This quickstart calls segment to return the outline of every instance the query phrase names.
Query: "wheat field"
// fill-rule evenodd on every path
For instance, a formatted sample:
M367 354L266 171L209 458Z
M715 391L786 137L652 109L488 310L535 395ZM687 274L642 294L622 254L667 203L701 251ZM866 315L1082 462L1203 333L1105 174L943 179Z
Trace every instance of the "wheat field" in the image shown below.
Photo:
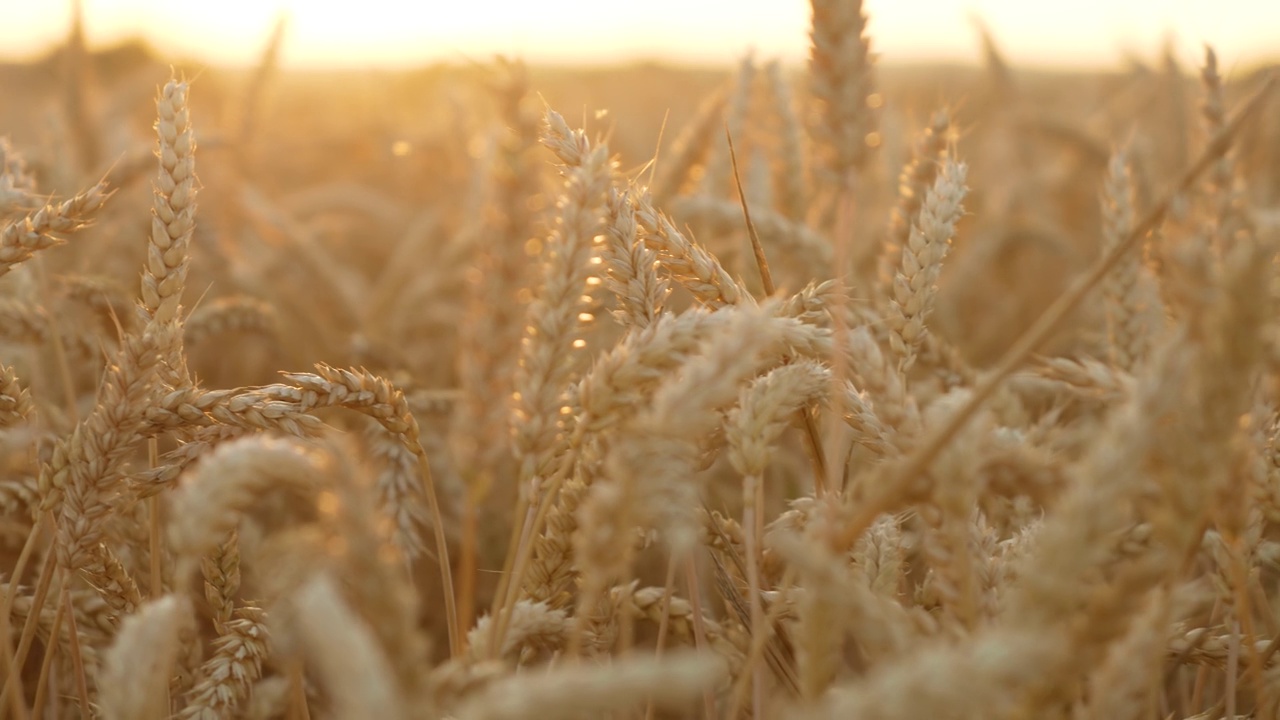
M1053 74L1012 68L983 30L984 67L900 67L878 61L870 20L858 0L813 0L810 60L801 68L749 54L730 72L644 65L600 69L529 67L516 60L384 74L280 72L281 23L254 70L235 73L158 57L141 43L90 53L77 19L65 44L41 60L0 69L0 683L0 718L443 718L1280 719L1280 111L1268 70L1224 71L1211 47L1190 65L1175 52L1110 73Z

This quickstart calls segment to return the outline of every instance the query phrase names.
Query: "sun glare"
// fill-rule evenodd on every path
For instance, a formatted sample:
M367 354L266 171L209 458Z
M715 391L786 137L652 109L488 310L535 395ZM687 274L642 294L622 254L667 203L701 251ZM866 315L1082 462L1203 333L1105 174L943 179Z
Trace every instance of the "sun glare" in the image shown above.
M285 12L292 19L283 61L287 67L404 67L436 60L483 59L497 52L545 62L611 62L638 58L723 63L748 50L796 61L805 56L809 4L803 0L653 0L639 3L592 0L490 0L408 3L397 0L365 0L343 3L301 0L232 0L176 3L165 0L83 0L90 42L101 45L141 34L162 50L218 64L251 65L276 17ZM876 47L886 61L977 60L979 50L971 19L979 16L992 29L1010 59L1022 65L1112 66L1127 53L1150 54L1169 36L1190 53L1207 41L1238 54L1224 59L1234 63L1258 61L1275 52L1280 26L1280 3L1227 0L1218 3L1156 0L1078 0L1072 3L1029 3L1018 0L866 0ZM69 21L71 0L20 3L6 11L8 21L0 28L0 45L8 55L37 53L58 41Z

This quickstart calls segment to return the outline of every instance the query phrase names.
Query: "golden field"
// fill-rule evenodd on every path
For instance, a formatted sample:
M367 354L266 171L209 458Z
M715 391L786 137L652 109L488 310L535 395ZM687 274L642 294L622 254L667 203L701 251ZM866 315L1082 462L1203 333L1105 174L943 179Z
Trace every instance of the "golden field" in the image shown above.
M1192 64L1167 56L1106 74L1029 72L1008 65L985 34L983 67L879 65L860 1L814 0L810 62L798 68L747 54L735 68L532 68L512 59L401 72L281 72L282 23L255 69L234 72L157 56L141 43L89 53L79 26L47 57L0 70L0 643L0 718L1205 718L1280 718L1280 109L1267 68L1225 73L1211 48Z

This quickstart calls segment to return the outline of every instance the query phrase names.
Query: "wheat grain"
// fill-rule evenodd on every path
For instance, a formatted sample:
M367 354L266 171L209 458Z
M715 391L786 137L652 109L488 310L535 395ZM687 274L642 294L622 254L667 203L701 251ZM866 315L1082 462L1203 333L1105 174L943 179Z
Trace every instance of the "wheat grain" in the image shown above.
M898 367L904 372L912 366L927 330L925 323L932 310L936 295L936 283L958 221L963 211L961 202L966 192L965 184L966 166L949 160L942 165L936 182L925 198L902 251L901 262L894 280L886 318L890 333L890 347L898 359Z
M214 654L201 668L199 681L188 694L185 706L177 717L183 720L220 720L237 716L235 711L249 698L253 685L261 675L263 662L269 651L269 639L263 611L255 608L244 608L236 611L237 617L226 621L224 631L214 644Z
M189 344L195 345L226 333L252 333L275 339L279 334L278 315L272 306L256 299L245 297L229 297L216 300L193 311L184 322L184 340Z
M194 136L187 107L188 84L171 81L165 85L157 102L159 117L156 127L159 138L158 156L160 168L157 176L147 263L142 282L142 304L150 319L162 324L175 322L189 267L188 248L194 228L195 212Z
M13 139L0 139L0 584L0 716L205 718L454 717L1265 718L1280 706L1274 576L1280 564L1280 444L1275 111L1265 73L1231 72L1207 49L1199 77L1202 140L1189 131L1195 85L1166 48L1163 64L1111 75L1026 73L1003 57L990 30L977 23L987 69L878 70L865 2L813 0L809 64L799 72L757 50L728 72L643 66L587 72L500 59L490 68L310 78L283 67L281 22L253 75L203 68L198 90L133 48L110 54L86 47L82 13L54 62L14 63L0 74ZM654 155L667 110L690 121L680 138ZM145 107L157 76L155 153L134 110ZM542 109L544 95L575 109L573 119ZM149 201L138 181L160 156ZM201 127L200 182L194 176L194 125ZM800 412L805 443L787 434ZM1228 100L1254 91L1234 115Z
M606 286L615 297L619 307L613 312L618 324L624 327L649 327L663 311L670 289L668 283L656 274L657 256L640 241L633 200L615 188L610 190L607 208L607 240L602 252L607 271L605 278Z
M114 643L105 655L101 699L104 716L115 719L136 718L164 718L170 715L167 699L168 679L179 651L179 637L184 625L191 622L191 610L182 598L168 596L152 602L140 608L138 614L127 619Z
M868 157L869 136L877 127L867 99L874 94L875 83L863 4L855 0L815 0L810 3L812 12L809 70L810 92L821 105L819 118L810 128L811 135L819 149L816 154L819 164L814 169L824 186L844 188L851 180L851 175L861 169Z
M199 558L216 550L238 523L239 513L257 501L259 495L276 488L291 488L313 491L329 460L322 454L297 442L260 437L249 437L222 445L196 466L191 477L183 482L180 493L174 500L176 521L170 526L170 543L175 555L193 568Z
M322 575L299 588L294 599L293 632L318 670L323 687L332 697L334 717L350 720L370 716L392 719L404 717L405 707L395 687L393 667L368 628L342 599L333 580Z
M58 205L48 205L26 217L7 222L0 231L0 276L7 274L17 265L29 259L37 252L64 243L63 236L83 229L111 195L104 183L99 183Z
M1104 285L1104 293L1112 364L1120 369L1132 372L1146 354L1146 346L1152 335L1150 315L1160 309L1153 304L1157 297L1140 258L1131 256L1122 262ZM1131 173L1125 152L1117 151L1108 163L1108 173L1104 188L1103 212L1104 216L1103 237L1104 247L1111 248L1128 234L1134 221L1135 199Z
M713 685L721 674L721 669L707 658L671 654L660 661L648 658L619 661L609 666L594 668L576 668L507 678L497 682L457 712L457 717L469 720L517 720L521 718L572 718L588 714L627 709L647 700L676 709L691 700L702 690Z
M941 168L948 143L953 140L950 136L951 122L950 113L944 109L933 112L927 127L921 131L915 142L911 159L903 166L898 183L898 201L891 214L888 234L880 259L879 281L881 294L891 294L902 251L909 241L913 220L919 212L928 190L934 183Z

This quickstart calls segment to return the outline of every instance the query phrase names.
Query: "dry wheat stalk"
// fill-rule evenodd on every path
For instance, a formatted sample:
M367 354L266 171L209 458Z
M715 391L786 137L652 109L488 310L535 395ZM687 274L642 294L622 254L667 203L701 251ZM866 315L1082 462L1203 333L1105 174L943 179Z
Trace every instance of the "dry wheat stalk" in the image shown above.
M914 398L909 394L902 374L893 368L876 343L869 329L862 327L847 334L848 369L852 377L845 387L844 398L844 419L856 432L855 439L881 457L899 452L920 432L919 409Z
M360 621L352 609L343 599L334 580L321 574L298 589L292 599L289 618L281 621L285 627L272 633L286 635L302 645L308 659L315 665L321 684L332 700L333 717L348 720L369 716L392 719L405 717L406 707L395 685L393 667L366 624Z
M872 591L889 599L896 599L899 595L904 578L905 564L902 532L897 519L892 517L884 517L870 528L854 548L852 562L865 576Z
M274 307L267 303L250 297L235 296L218 299L195 309L184 322L184 339L187 344L196 345L212 337L217 337L227 333L254 333L275 339L279 333L279 319Z
M321 407L341 407L361 413L374 419L389 432L399 437L412 452L420 457L424 455L417 421L409 407L407 398L402 390L389 380L364 370L337 368L321 363L316 365L316 373L282 373L294 386L274 385L262 389L266 396L274 400L294 403L300 411L309 412Z
M1234 295L1202 309L1192 331L1196 349L1233 348L1221 357L1211 352L1199 362L1177 339L1167 343L1160 356L1158 379L1146 383L1136 399L1113 421L1114 429L1088 459L1097 469L1083 474L1089 485L1077 485L1038 533L1038 547L1025 561L1016 596L1010 599L1010 627L1031 626L1041 630L1036 647L1020 642L1004 628L995 629L962 646L937 648L933 653L885 668L841 696L833 697L824 715L839 716L852 712L867 717L912 717L922 712L956 717L968 714L963 708L985 707L986 712L1008 712L1018 686L1027 688L1032 702L1049 702L1065 688L1057 684L1085 667L1106 643L1120 634L1136 603L1133 590L1169 573L1183 553L1211 485L1201 482L1208 459L1203 448L1180 450L1156 438L1145 423L1152 416L1171 416L1183 422L1182 431L1222 435L1232 423L1224 421L1230 409L1206 418L1178 411L1185 399L1166 390L1179 387L1241 399L1239 375L1209 369L1225 360L1237 368L1250 360L1249 344L1216 343L1204 335L1211 326L1224 335L1239 332L1236 323L1201 324L1218 313L1239 313L1246 329L1256 316L1257 271L1249 272L1250 263L1242 259L1232 266L1238 274L1222 286ZM1127 526L1134 503L1122 501L1148 492L1140 470L1146 453L1183 455L1166 466L1190 470L1196 474L1163 482L1157 537L1168 551L1111 568L1113 585L1100 587L1078 581L1110 566L1114 532ZM1045 635L1058 623L1083 613L1091 621L1047 644ZM999 687L1009 696L973 697L974 681L984 688ZM1030 678L1023 669L1034 664L1037 676ZM953 695L962 686L965 698Z
M58 441L50 461L41 469L40 480L43 510L57 510L60 516L58 549L60 561L64 567L75 570L86 566L103 536L101 522L111 511L115 491L120 479L118 471L140 434L144 406L153 393L155 371L159 362L158 349L166 345L159 335L150 334L126 339L115 362L107 371L99 391L98 403L93 412L67 436Z
M239 522L239 514L256 502L262 494L277 488L299 489L305 492L314 492L319 477L331 460L313 448L292 440L278 440L262 436L256 436L233 441L220 446L197 464L190 477L185 479L174 501L173 520L169 529L170 546L179 561L179 577L186 577L203 556L216 551Z
M1135 598L1123 595L1125 581L1145 582L1168 574L1199 539L1195 531L1211 497L1222 489L1232 437L1239 431L1238 416L1247 407L1250 379L1261 353L1255 330L1263 313L1259 300L1264 274L1257 266L1262 247L1243 245L1233 247L1217 285L1219 291L1192 308L1184 342L1176 338L1164 348L1161 365L1165 373L1184 373L1182 386L1199 412L1180 411L1187 399L1167 390L1178 382L1145 383L1126 413L1117 416L1112 442L1099 447L1088 459L1121 472L1096 471L1097 477L1140 477L1140 462L1157 463L1173 469L1168 475L1156 478L1159 501L1149 512L1155 552L1133 562L1102 601L1132 612ZM1105 565L1110 538L1097 534L1084 543L1066 540L1065 529L1073 511L1087 512L1092 520L1077 519L1074 526L1105 534L1108 523L1126 521L1123 505L1100 512L1098 496L1080 504L1064 504L1062 523L1048 522L1042 531L1033 571L1024 572L1022 590L1009 606L1015 617L1042 623L1078 610L1088 586L1069 588L1056 578L1079 578L1087 564ZM1076 647L1096 652L1098 645L1122 631L1125 612L1118 612L1102 621L1094 612L1095 622L1083 630L1085 645ZM1175 420L1158 437L1145 425L1151 417L1171 417ZM1151 492L1140 485L1127 491ZM1063 542L1075 543L1069 550Z
M101 654L100 650L106 648L118 634L119 624L115 614L94 590L77 590L67 593L66 600L74 619L82 657L91 672L100 671ZM35 598L23 591L27 588L18 587L16 596L12 606L13 620L25 622L35 606ZM55 638L55 628L58 612L55 608L45 605L40 612L38 634L42 641L47 642ZM61 652L69 650L72 642L70 623L64 622L56 629L56 638Z
M772 171L769 164L769 155L763 147L751 147L749 151L745 170L740 178L742 189L742 195L748 207L772 208L775 204Z
M596 265L604 261L597 255L605 220L605 206L615 170L606 146L593 146L582 130L573 131L557 113L548 110L543 143L564 163L565 185L557 204L557 219L547 243L541 284L530 309L512 397L511 423L519 486L510 547L517 554L509 559L512 571L504 576L493 608L498 624L491 638L491 651L495 653L511 617L510 611L524 585L527 565L535 549L533 542L540 534L539 522L564 475L556 473L557 464L569 468L562 457L569 446L573 413L568 392L578 369L576 359L588 342L580 336L586 323L593 321L591 292ZM551 477L548 489L542 486Z
M751 219L762 244L771 252L786 260L787 265L796 267L796 277L805 281L814 278L823 278L831 274L834 256L831 244L827 239L807 226L754 203L751 210ZM676 199L670 206L677 216L685 218L715 234L727 234L744 229L741 206L737 202L719 199L713 196L698 195Z
M1222 234L1214 239L1220 246L1229 242L1232 228L1225 225L1234 213L1232 206L1236 199L1234 176L1236 164L1230 155L1224 154L1213 163L1206 181L1207 198L1213 205L1210 221ZM1226 124L1226 108L1224 84L1219 72L1216 52L1210 46L1206 46L1204 63L1200 76L1204 97L1200 106L1202 119L1207 133L1210 137L1222 131Z
M868 137L877 127L867 99L876 91L872 66L873 60L866 31L866 17L860 0L813 0L810 39L809 79L811 95L821 105L818 120L809 126L816 153L814 172L822 186L828 188L847 188L853 174L860 170L868 157Z
M863 2L815 0L808 84L815 104L800 119L780 63L750 58L667 156L632 168L658 126L643 70L629 71L606 148L550 113L544 134L565 178L549 232L539 228L545 174L533 77L553 95L571 74L500 63L493 108L447 74L438 116L396 110L406 93L365 82L345 110L304 119L259 116L262 144L202 142L201 222L195 226L186 84L166 84L159 101L160 170L150 210L106 201L105 185L46 206L35 181L61 192L89 186L80 146L126 157L108 173L115 187L141 174L129 116L145 97L116 76L115 58L87 53L78 25L66 48L65 114L50 108L31 164L0 140L0 274L8 274L0 318L0 558L0 715L7 717L616 717L1267 718L1280 709L1280 624L1272 615L1280 517L1279 349L1275 122L1264 75L1223 78L1212 50L1200 75L1209 145L1189 165L1187 81L1173 62L1094 82L1019 74L982 30L991 91L966 100L964 133L935 113L894 186L869 148L898 163L922 109L918 81L895 73L883 97L874 87ZM806 456L782 435L795 408L814 404L830 483L812 493ZM965 150L974 218L929 217L929 190L957 170L950 142ZM744 204L785 294L741 280ZM226 356L245 386L205 389L179 369ZM973 255L937 293L942 246L928 243L927 225ZM150 223L139 313L114 279L136 273L137 229ZM719 199L729 182L719 127L725 117L738 152L742 204ZM674 114L707 77L660 71ZM94 239L7 271L94 220ZM180 327L182 278L211 292ZM1061 281L1074 283L1023 336L1011 337ZM1253 85L1264 88L1228 119L1226 98ZM108 99L107 123L85 114L90 91ZM866 282L877 259L888 281L842 290L848 278ZM1136 124L1144 129L1108 159L1105 147ZM274 311L273 343L233 331L263 328ZM1071 317L1096 284L1106 296ZM359 176L348 184L324 180L332 169ZM98 87L83 81L88 67L106 71ZM426 522L437 536L433 554L420 537ZM942 77L945 106L961 83ZM448 553L456 514L462 551ZM287 93L314 91L282 74ZM221 79L198 100L221 101ZM411 558L439 564L438 581Z
M798 318L806 323L824 327L829 323L832 306L840 299L837 295L838 283L833 280L813 280L791 296L784 299L779 312L782 316Z
M973 542L973 509L984 492L981 475L985 441L995 422L988 412L968 424L960 436L937 457L930 469L930 474L936 479L932 486L930 501L917 507L918 513L931 530L922 541L922 556L931 571L921 591L926 594L935 594L945 616L969 630L976 627L980 617L984 582L980 579L984 558L975 556L978 549ZM957 390L941 397L927 409L924 419L925 425L935 425L942 422L968 399L968 392Z
M25 517L33 518L39 505L38 476L25 476L23 477L9 477L0 482L0 509L5 517L12 521Z
M528 70L522 62L501 59L494 94L505 130L498 138L494 156L484 178L494 186L483 194L492 196L481 238L486 243L475 249L474 271L467 274L466 322L459 323L458 374L464 393L451 439L461 458L476 457L475 475L480 483L498 482L511 460L508 400L525 324L530 264L528 260L531 241L536 233L534 204L540 197L539 150L540 114L531 91ZM403 263L402 269L413 268L413 263Z
M606 269L605 285L615 297L618 307L612 312L621 327L648 327L662 313L670 291L669 284L657 275L658 256L640 241L634 204L630 192L624 193L615 187L609 190L606 214L606 240L602 253Z
M655 624L661 624L665 616L674 638L684 644L694 644L697 634L693 617L693 608L687 599L676 596L668 596L664 587L639 587L637 582L632 583L610 589L609 594L611 600L619 606L621 612L628 613ZM731 668L740 668L744 659L743 654L742 637L734 634L712 618L702 618L703 633L712 650L722 657Z
M82 362L94 362L100 359L104 353L103 349L106 339L96 332L80 329L54 331L61 326L44 306L17 300L0 300L0 337L9 342L47 349L54 348L60 345L69 358Z
M737 408L731 410L726 419L726 432L729 449L729 459L736 469L745 476L761 477L766 467L770 448L785 429L788 419L798 408L806 407L821 396L830 380L830 372L818 363L810 361L802 361L776 368L754 380L741 391Z
M887 664L859 683L834 691L813 712L796 714L803 718L873 718L877 720L909 720L920 717L961 718L984 716L1009 717L1020 707L1020 696L1012 691L1043 673L1063 653L1064 640L1059 634L1015 632L999 628L985 634L979 640L961 645L935 642L915 650L910 660Z
M627 411L641 406L643 399L653 387L696 350L703 337L729 321L731 310L711 311L692 309L677 315L664 315L647 327L630 331L610 350L599 356L579 384L574 394L582 411L576 427L593 432L600 432L614 426Z
M98 316L103 325L112 335L116 334L117 327L122 326L127 330L133 330L135 298L126 291L122 285L107 277L91 275L61 275L56 278L56 282L68 299L84 306Z
M535 659L552 655L567 644L569 625L566 611L549 607L545 602L521 600L513 607L513 615L499 650L499 657L523 665ZM481 660L490 640L494 625L492 617L484 617L468 633L467 642L472 660Z
M898 200L890 217L888 233L880 259L879 282L881 295L892 294L894 279L897 273L903 248L909 243L913 223L920 210L928 191L934 184L945 159L944 155L950 142L951 120L950 113L942 108L931 115L929 125L921 131L914 144L912 157L903 167L899 177L897 192Z
M0 218L15 212L24 210L38 204L35 193L36 187L35 180L29 169L25 158L15 149L8 136L0 136Z
M729 412L726 422L726 432L730 461L743 477L742 486L744 548L750 613L749 624L751 635L758 636L767 632L761 594L763 589L759 567L764 508L763 503L765 474L770 448L785 429L787 420L822 397L831 385L831 375L827 369L813 362L799 362L776 368L758 378L741 391L737 408ZM763 688L763 674L759 670L752 683L756 693L754 704L759 710Z
M890 348L897 357L899 369L904 372L912 366L927 331L926 322L935 301L937 280L957 224L963 212L961 202L966 194L965 179L967 169L964 164L948 159L939 171L937 180L924 199L902 251L901 260L892 285L892 296L887 305L886 323L891 331L889 336Z
M644 476L647 489L640 515L661 527L677 558L690 550L696 539L695 498L691 497L695 489L686 477L696 465L696 439L715 428L718 418L715 411L736 399L741 383L782 360L790 335L802 327L797 321L773 317L772 307L738 309L731 314L729 322L706 338L699 353L688 360L680 371L655 391L651 407L635 419L633 430L637 436L631 442L616 448L610 460L613 476L623 482L638 482ZM823 333L812 328L815 338Z
M718 426L717 410L733 402L740 384L758 372L781 361L789 336L802 325L791 319L776 318L773 307L735 308L726 324L702 343L702 352L687 361L679 375L656 390L652 407L633 420L634 440L610 449L606 462L608 483L591 486L593 501L583 506L578 518L578 550L591 550L586 562L583 591L578 598L579 637L584 630L585 613L599 602L605 591L631 564L629 529L633 524L657 526L675 558L685 558L697 539L696 488L688 479L697 466L698 440ZM625 507L626 511L616 522L610 517ZM639 492L643 477L645 493Z
M1074 616L1087 601L1092 588L1080 580L1090 576L1090 569L1105 566L1114 551L1112 535L1130 526L1133 496L1145 490L1139 464L1145 453L1152 452L1160 441L1147 427L1146 418L1174 416L1183 399L1166 388L1183 386L1190 377L1189 359L1171 343L1163 347L1158 373L1142 385L1130 402L1111 418L1109 431L1101 436L1108 440L1090 453L1078 475L1090 483L1106 483L1103 488L1078 485L1059 502L1057 511L1037 533L1035 550L1024 559L1008 610L1012 617L1028 624L1043 625Z
M267 86L279 69L279 58L288 25L288 16L283 14L277 20L272 30L259 62L255 68L250 81L245 88L236 143L240 161L244 162L254 141L262 109L263 100Z
M0 317L3 321L3 328L0 332L5 340L11 342L29 342L37 344L44 344L50 337L50 322L47 309L41 305L19 300L6 298L0 301Z
M850 383L845 383L842 401L843 418L853 432L853 442L863 447L875 457L881 458L893 456L903 451L904 439L900 437L898 430L888 423L877 410L871 394L860 390Z
M589 477L580 479L575 476L573 486L565 489L582 495L556 506L563 513L572 504L575 508L573 527L556 528L561 536L570 535L572 545L564 555L572 565L559 571L555 575L580 578L576 616L580 619L593 612L593 604L613 607L602 602L606 587L630 575L635 555L636 529L643 516L637 512L637 505L643 496L637 487L626 481L597 481L594 476L607 474L585 470L580 473ZM554 555L547 553L540 560L545 566ZM599 464L599 460L592 458L592 465ZM548 532L549 539L557 536Z
M679 194L690 171L708 151L714 138L718 137L728 94L723 88L706 97L696 110L694 116L672 142L667 155L658 158L650 190L653 196L660 204L672 197Z
M546 602L554 607L560 608L570 606L572 599L568 590L578 573L573 552L573 539L578 530L579 513L590 486L575 472L565 480L547 517L544 529L533 542L532 561L523 578L520 593L522 598L537 602Z
M426 547L422 538L421 529L429 520L420 479L418 459L414 452L383 428L375 424L366 425L364 435L369 455L379 467L374 483L379 499L380 512L393 523L395 543L400 552L411 561L425 553Z
M200 669L199 680L187 695L185 706L177 716L182 720L222 720L237 717L237 711L249 697L254 684L261 676L263 663L269 652L269 637L264 612L256 607L237 608L234 617L226 622L224 631L214 643L213 654Z
M548 241L548 256L539 293L529 310L528 325L517 372L512 421L516 453L520 460L521 494L532 491L528 484L549 475L557 446L555 436L560 432L562 397L574 375L574 359L587 308L581 299L589 290L587 280L595 274L596 238L602 229L605 199L611 173L607 147L593 147L581 131L571 131L560 116L552 111L547 114L548 132L543 141L570 167L555 229Z
M803 581L794 601L799 626L795 634L801 695L810 702L820 697L835 679L840 668L840 657L847 632L854 628L859 631L858 646L868 658L889 659L903 654L921 630L905 608L891 599L873 594L865 577L860 578L848 572L844 562L817 543L808 542L793 529L772 528L765 543L782 556ZM803 532L818 535L821 523L812 523Z
M758 69L752 53L747 53L738 63L732 80L723 120L725 128L729 135L740 143L744 138L753 98ZM728 145L721 137L722 133L718 132L710 138L710 146L703 164L703 172L695 190L695 194L716 197L724 196L731 188L731 170Z
M188 84L170 80L164 87L157 102L159 118L157 122L159 169L156 181L151 229L148 247L148 257L142 281L142 304L149 319L160 324L174 323L178 319L179 305L189 266L188 250L195 223L195 187L194 160L195 142L187 106Z
M117 638L105 655L101 688L101 702L104 716L116 720L169 718L168 679L178 655L180 634L191 621L191 610L185 599L175 596L168 596L145 604L136 614L126 619Z
M765 73L774 110L780 125L778 133L779 147L775 177L778 199L778 211L783 217L800 220L806 217L809 204L808 195L806 153L804 126L797 112L792 90L780 62L775 60L766 64Z
M41 209L22 218L7 222L0 231L0 276L5 275L16 266L32 257L38 251L61 244L66 241L62 237L84 228L111 195L104 182L98 184L58 205L47 205Z
M1165 650L1170 630L1171 598L1154 592L1148 601L1148 606L1136 620L1126 636L1114 647L1103 665L1091 676L1089 694L1089 716L1097 719L1108 718L1141 717L1149 710L1160 679L1155 661Z
M642 229L644 244L659 255L660 266L699 300L712 308L749 301L751 296L741 283L726 271L715 256L679 231L669 219L655 208L647 195L641 195L636 200L637 221Z
M300 437L314 436L324 424L310 413L324 401L339 399L328 394L325 381L320 378L320 392L309 395L310 405L303 404L304 390L296 385L273 385L232 390L210 391L189 387L167 389L144 413L148 431L174 430L189 427L207 427L220 423L229 427L250 430L276 430ZM343 391L339 397L346 398L351 392Z
M1123 261L1108 278L1103 287L1112 364L1122 370L1132 372L1143 358L1154 331L1151 315L1159 310L1155 305L1157 297L1141 258L1131 255ZM1131 172L1125 151L1116 151L1109 162L1103 195L1103 247L1108 249L1120 242L1132 229L1135 213L1135 198Z
M30 393L20 382L13 368L0 365L0 428L7 428L18 424L27 418L33 409Z
M187 439L174 449L158 457L156 467L131 474L128 479L130 490L140 498L146 498L173 487L184 472L194 463L218 444L242 437L252 432L244 428L222 425L199 426L193 430L188 426L184 426L187 432Z
M345 459L352 456L339 445L335 449L335 482L331 491L318 497L316 506L320 528L330 540L326 545L327 555L339 564L332 570L340 577L353 579L344 586L344 595L365 621L391 664L400 696L412 700L423 693L421 668L428 662L427 641L418 625L418 597L404 571L405 558L394 545L395 529L385 518L379 506L378 489L360 467ZM446 601L446 613L456 612Z
M1135 380L1131 375L1119 367L1089 357L1071 358L1047 358L1042 365L1035 369L1033 377L1041 378L1073 394L1095 398L1105 402L1111 402L1125 398L1131 394Z
M562 669L518 675L497 680L454 714L458 718L468 720L568 719L618 710L627 710L649 700L660 706L677 709L696 698L701 691L714 685L722 676L722 667L710 658L694 655L667 654L661 660L641 657L616 661L604 667L574 666Z
M226 539L201 560L201 569L204 580L204 594L212 612L212 617L215 628L220 634L225 634L225 624L232 619L241 582L239 536L233 529Z
M213 417L232 424L269 428L280 425L279 420L307 419L315 409L325 407L343 407L368 415L401 440L406 449L417 458L417 469L432 520L443 585L451 588L447 543L444 535L443 520L427 458L419 437L419 428L402 391L386 380L367 372L333 368L322 364L317 366L317 374L285 373L293 385L275 385L253 390L240 397L231 395L228 404L204 408ZM174 471L167 470L142 480L153 488L170 480ZM452 590L446 590L445 602L451 622L454 617ZM228 396L222 395L217 398L225 401ZM399 498L416 497L416 493Z
M875 516L912 495L917 487L910 480L926 466L929 460L940 451L982 403L996 394L1005 379L1016 370L1019 364L1057 329L1070 311L1076 308L1107 273L1146 233L1160 223L1186 189L1193 185L1209 164L1229 148L1234 135L1245 121L1257 110L1272 88L1269 82L1255 93L1235 115L1227 126L1180 176L1173 189L1158 202L1123 242L1092 266L1088 273L1053 303L1001 358L995 369L975 386L973 399L946 424L930 434L904 463L890 471L891 481L877 483L876 496L861 503L841 534L839 544L846 547L868 526Z

